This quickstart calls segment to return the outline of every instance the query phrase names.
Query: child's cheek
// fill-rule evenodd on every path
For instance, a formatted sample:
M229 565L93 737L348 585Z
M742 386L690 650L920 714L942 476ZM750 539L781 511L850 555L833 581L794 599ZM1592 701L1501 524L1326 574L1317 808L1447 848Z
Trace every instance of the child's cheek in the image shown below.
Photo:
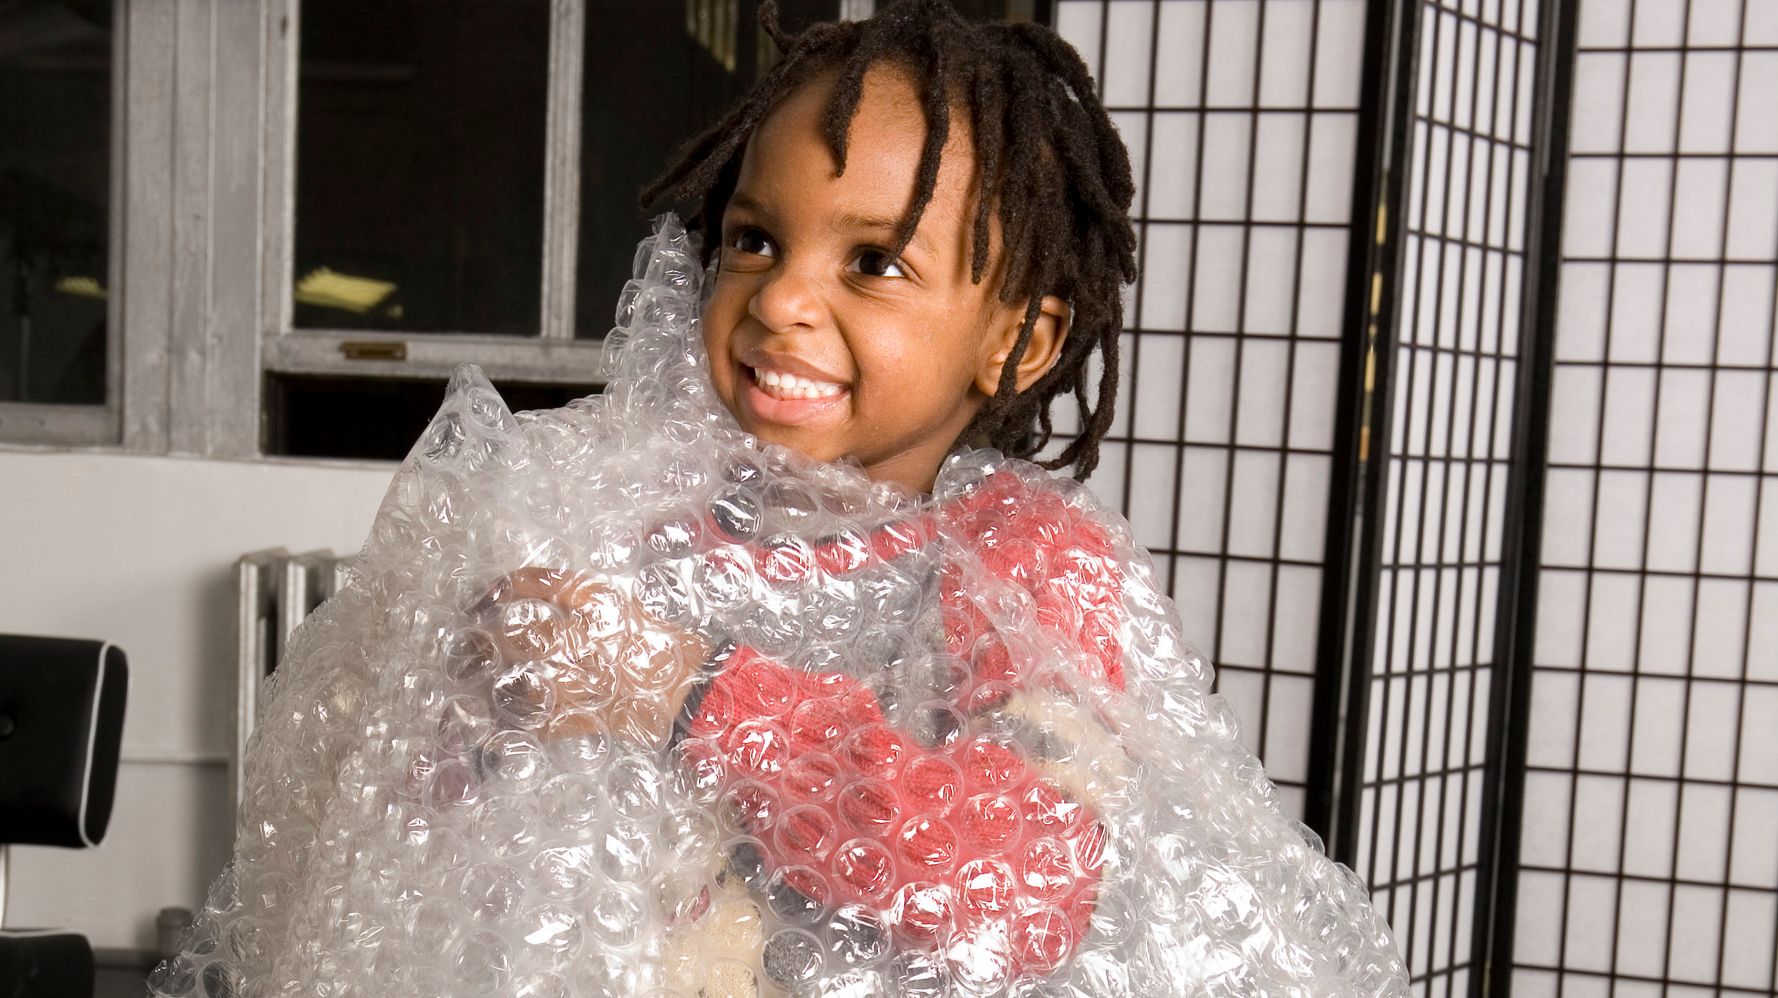
M725 359L726 355L721 349L709 349L710 345L707 340L707 355L711 366L712 382L716 395L725 410L739 422L744 418L740 408L740 395L745 389L744 378L736 373L733 364Z

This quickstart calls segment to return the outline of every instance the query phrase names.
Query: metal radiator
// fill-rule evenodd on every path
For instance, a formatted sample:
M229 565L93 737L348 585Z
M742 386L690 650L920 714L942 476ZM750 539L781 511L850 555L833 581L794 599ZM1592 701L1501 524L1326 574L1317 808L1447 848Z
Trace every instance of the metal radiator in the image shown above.
M290 633L311 612L344 584L347 564L330 550L323 549L295 554L280 548L247 553L238 561L237 710L236 732L230 759L231 789L238 803L241 790L241 772L247 741L254 727L261 683L282 659Z

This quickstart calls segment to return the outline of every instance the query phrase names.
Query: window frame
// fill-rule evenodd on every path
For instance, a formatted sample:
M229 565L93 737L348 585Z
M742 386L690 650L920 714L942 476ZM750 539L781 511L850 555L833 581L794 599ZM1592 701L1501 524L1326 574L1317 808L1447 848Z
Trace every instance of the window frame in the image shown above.
M241 395L251 395L255 416L250 425L261 426L262 377L282 374L345 377L445 377L461 363L479 364L491 379L543 383L602 383L605 366L603 340L577 340L574 336L576 273L579 228L580 136L585 9L580 0L551 0L545 135L540 327L535 335L517 336L468 331L427 333L295 328L293 318L295 199L300 0L266 0L264 57L263 196L260 203L263 286L258 317L260 361L253 385L241 385Z

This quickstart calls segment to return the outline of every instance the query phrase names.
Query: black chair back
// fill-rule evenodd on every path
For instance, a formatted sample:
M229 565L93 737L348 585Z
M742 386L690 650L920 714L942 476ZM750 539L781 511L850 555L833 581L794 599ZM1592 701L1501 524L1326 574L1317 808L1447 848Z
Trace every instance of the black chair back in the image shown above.
M106 832L114 801L128 679L127 659L120 648L101 641L0 634L0 844L27 844L79 848L97 845Z

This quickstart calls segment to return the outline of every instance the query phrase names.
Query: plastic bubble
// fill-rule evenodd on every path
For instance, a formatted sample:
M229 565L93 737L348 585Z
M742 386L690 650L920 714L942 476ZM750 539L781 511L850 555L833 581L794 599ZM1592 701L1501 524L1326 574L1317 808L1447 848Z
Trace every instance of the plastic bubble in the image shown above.
M1011 945L1003 928L991 925L975 925L947 936L943 949L953 982L967 994L978 995L993 994L1006 986L1016 974Z
M736 544L750 540L758 533L761 517L760 503L751 491L743 488L732 488L723 491L712 500L709 507L709 519L725 540Z
M764 892L768 909L779 920L792 925L815 926L824 920L830 910L831 888L819 872L809 866L792 866L775 871L768 880Z
M811 983L793 992L794 998L870 998L884 993L885 987L879 974L872 970L854 969L840 972Z
M536 855L531 864L531 873L541 893L549 897L565 901L577 898L597 882L589 847L579 845L546 849Z
M476 370L454 374L441 410L395 476L346 586L298 628L267 686L245 761L235 854L186 946L150 980L155 996L511 995L526 998L922 998L1234 995L1400 998L1409 992L1391 937L1359 881L1286 813L1264 771L1237 739L1238 725L1125 523L1074 482L985 450L953 454L927 497L867 479L855 464L818 464L744 434L714 396L697 327L705 274L691 237L669 219L641 247L606 346L610 377L602 395L516 417Z
M824 949L819 939L807 930L788 928L776 932L766 943L762 954L765 973L775 983L784 987L791 987L811 980L819 974L825 962Z
M659 766L651 759L627 754L613 763L606 777L605 796L614 813L626 818L645 819L660 815L665 791L663 775Z
M450 899L442 897L424 898L412 908L406 919L407 943L418 952L440 953L449 951L457 938L463 925L463 911Z
M463 993L474 995L491 995L503 988L510 978L512 958L508 945L500 935L487 931L477 931L458 944L453 958L452 967L454 980Z
M628 884L641 883L652 869L655 851L655 842L646 826L635 822L614 823L597 841L597 862L602 872L614 882Z
M545 973L531 974L521 980L513 982L511 993L514 998L572 998L574 992L569 984L557 975Z
M452 758L439 761L428 773L422 800L428 807L436 811L446 810L456 806L472 804L477 800L480 789L480 778L471 765L458 759Z
M524 942L535 951L565 961L577 951L581 943L582 931L580 919L571 908L559 905L545 905L527 912L516 929Z
M832 958L845 965L863 965L873 963L888 953L890 947L889 932L881 914L874 906L859 904L844 905L836 910L826 926L829 952Z
M463 873L461 884L461 894L472 918L483 923L498 923L515 912L524 899L526 886L517 870L505 864L483 863L471 867Z
M503 672L493 683L493 704L496 717L501 723L522 728L539 729L551 718L555 704L555 691L542 662L522 661Z
M467 684L485 680L491 681L501 659L500 650L493 635L482 629L465 629L454 635L448 645L443 666L443 673L454 682Z
M737 885L755 893L763 891L771 875L772 867L766 855L764 844L755 839L739 838L726 843L723 849L723 864L719 874L725 883Z
M521 863L531 854L537 842L538 829L529 812L517 809L525 802L505 797L498 799L491 799L476 805L470 817L473 844L485 854L505 860L511 859Z
M642 908L639 902L627 892L614 888L606 888L599 893L591 908L589 920L594 936L609 947L626 947L638 937L644 922Z
M547 761L543 747L535 737L520 731L504 731L493 735L484 743L481 756L484 775L493 783L497 783L503 793L514 795L528 794L538 786L547 771Z
M154 988L156 993L166 995L170 998L182 998L193 993L196 985L199 972L193 965L189 958L182 956L171 959L159 966L149 980L150 987Z
M949 977L945 962L941 956L921 951L913 950L899 953L894 957L887 975L892 993L900 998L941 998L951 994Z

